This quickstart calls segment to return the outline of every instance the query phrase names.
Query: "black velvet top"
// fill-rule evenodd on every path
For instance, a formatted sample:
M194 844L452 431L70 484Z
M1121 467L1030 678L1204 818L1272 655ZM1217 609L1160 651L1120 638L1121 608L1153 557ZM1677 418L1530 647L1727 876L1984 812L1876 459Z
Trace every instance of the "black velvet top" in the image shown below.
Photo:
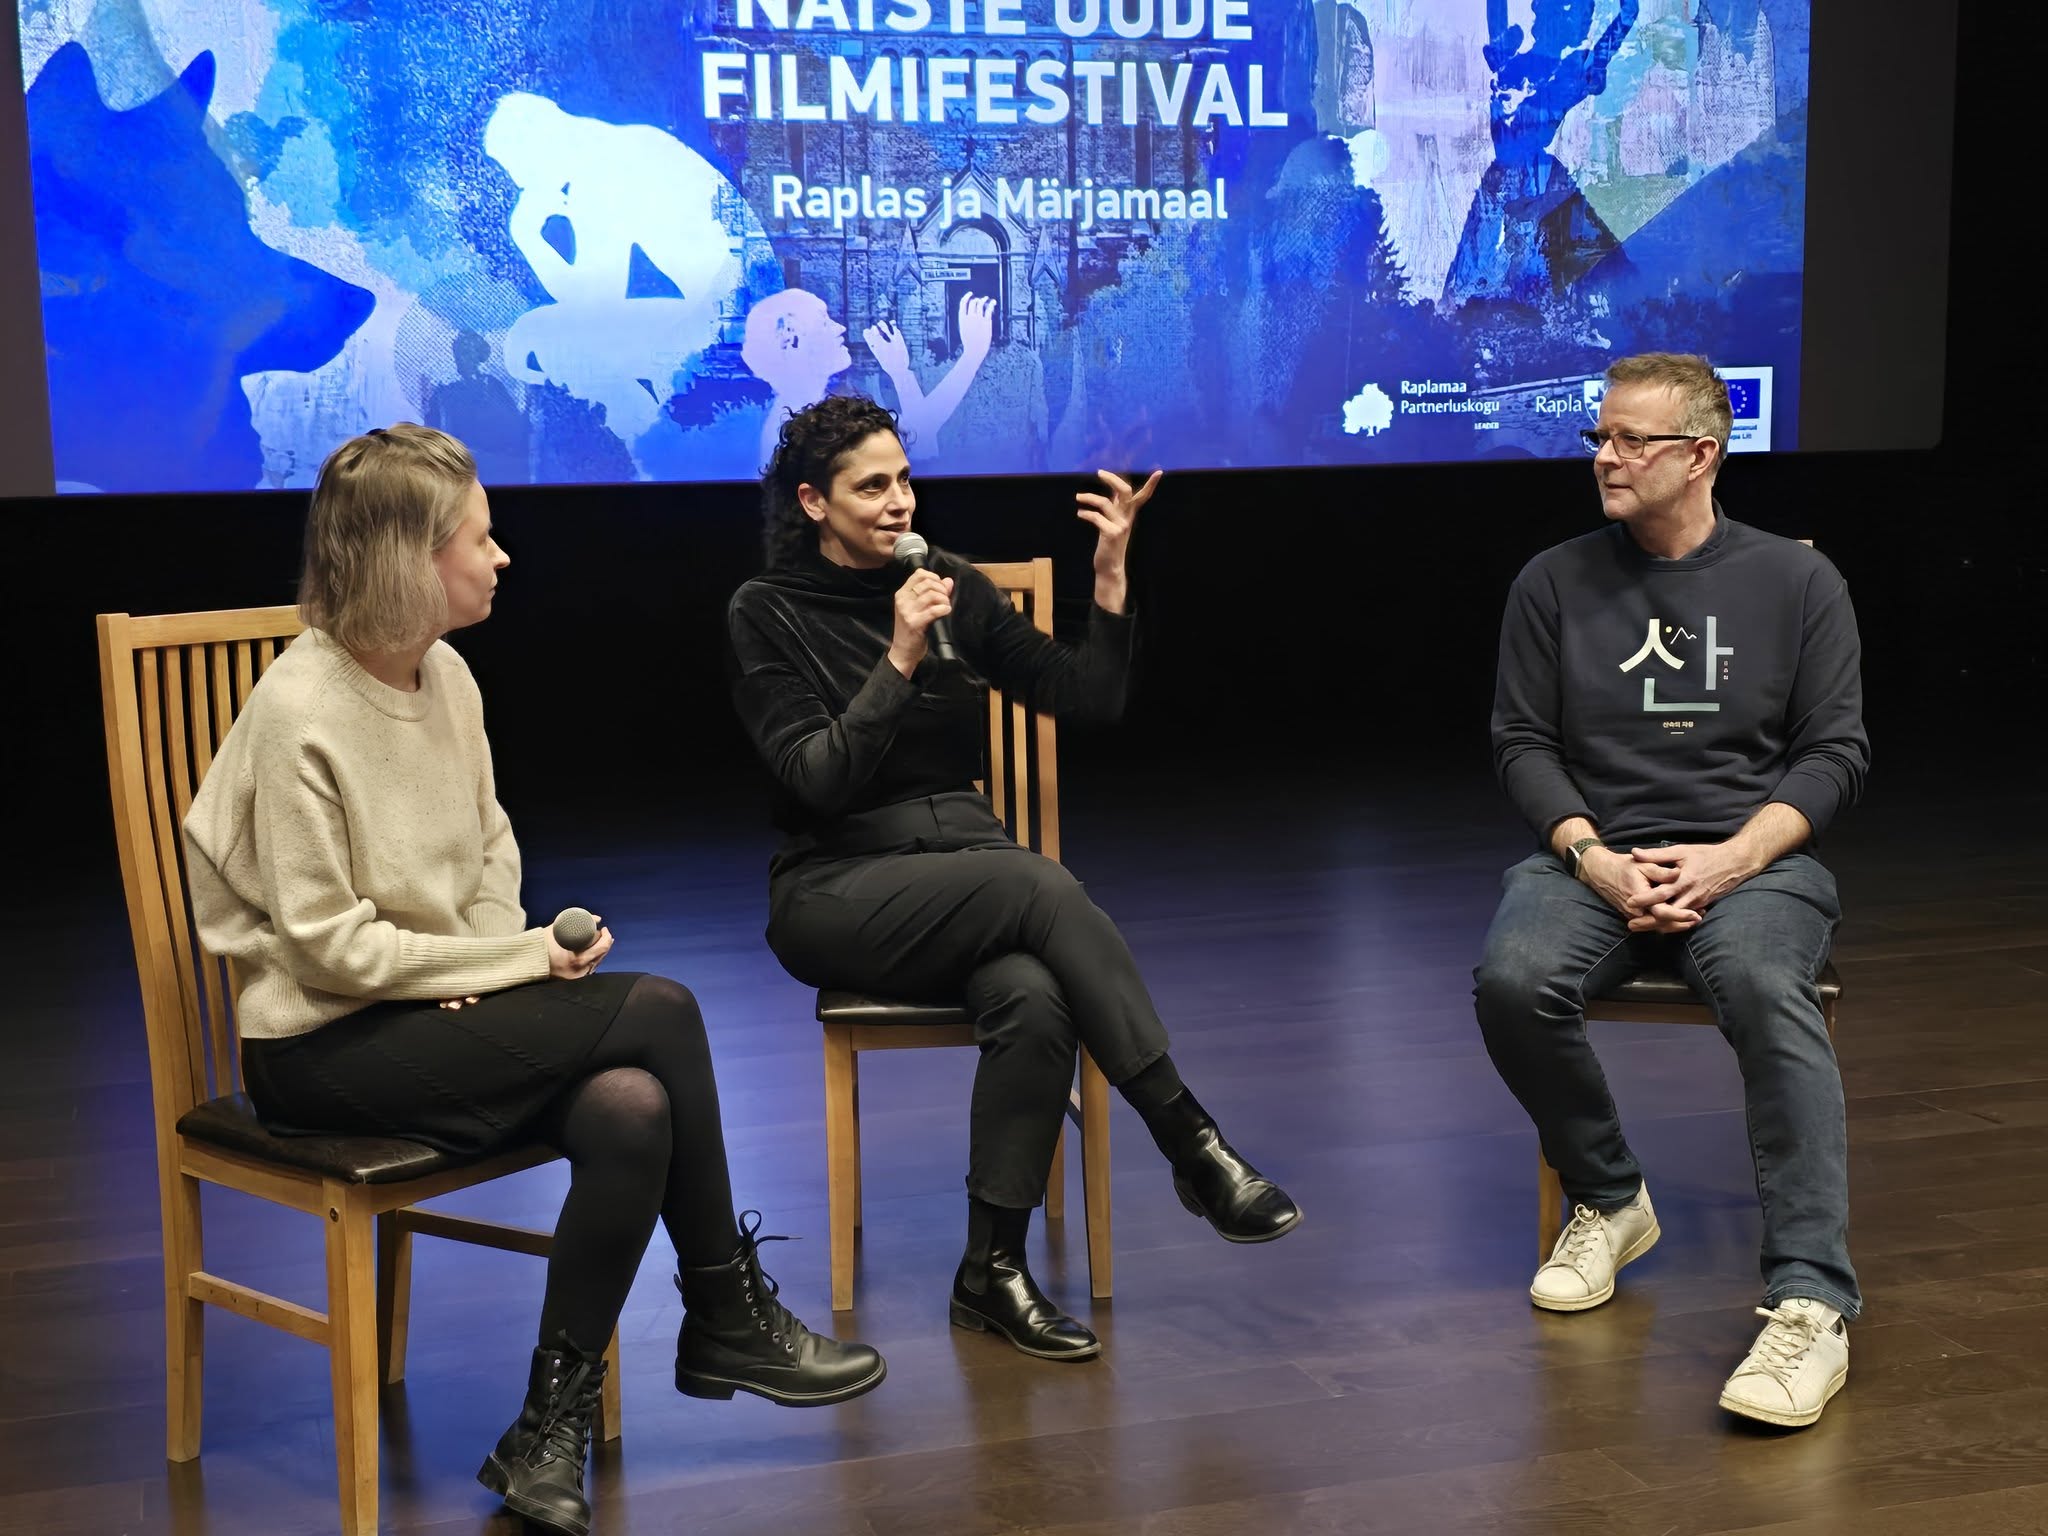
M894 594L909 572L901 565L863 571L834 564L813 550L742 585L729 604L728 623L736 670L733 696L744 726L775 779L774 821L789 837L774 864L776 874L809 858L885 851L894 839L864 836L864 826L890 820L868 814L932 796L970 794L984 770L987 683L1036 709L1071 718L1115 719L1124 709L1134 622L1094 607L1085 644L1074 649L1041 633L987 578L956 556L933 549L931 567L955 581L951 631L966 668L925 660L908 680L886 659L894 628Z

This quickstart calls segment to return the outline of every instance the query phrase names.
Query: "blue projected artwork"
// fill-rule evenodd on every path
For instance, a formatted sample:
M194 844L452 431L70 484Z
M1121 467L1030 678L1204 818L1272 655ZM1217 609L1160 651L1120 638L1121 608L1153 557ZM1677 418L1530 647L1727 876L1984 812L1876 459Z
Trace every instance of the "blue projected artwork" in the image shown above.
M1651 348L1704 352L1722 368L1737 401L1737 452L1796 446L1804 237L1809 5L1803 0L519 0L455 6L408 0L19 0L56 469L64 491L305 487L336 442L375 425L418 419L465 439L487 484L747 479L758 473L784 414L833 392L866 391L897 411L920 473L1068 471L1148 461L1186 469L1572 454L1611 358Z

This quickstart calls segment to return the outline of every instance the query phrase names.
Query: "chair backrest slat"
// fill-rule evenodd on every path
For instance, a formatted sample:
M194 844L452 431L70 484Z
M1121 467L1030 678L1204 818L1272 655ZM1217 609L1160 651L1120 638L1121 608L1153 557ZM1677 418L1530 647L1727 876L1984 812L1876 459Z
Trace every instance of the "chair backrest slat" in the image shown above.
M237 716L245 705L256 680L255 658L252 643L246 639L233 643L233 667L236 679L235 712Z
M1062 858L1058 820L1058 780L1054 722L1048 714L1037 719L1035 751L1036 779L1040 806L1039 829L1039 852L1057 863Z
M185 884L182 824L197 788L189 743L200 734L196 726L188 731L189 692L184 685L186 655L177 646L142 653L141 662L145 672L161 659L161 731L152 728L149 711L145 706L143 739L147 747L147 775L150 782L157 829L157 866L167 915L182 1007L190 1015L197 1016L200 977L205 968L195 949L185 902L181 899ZM190 1041L187 1067L203 1097L208 1077L204 1035Z
M213 710L211 739L216 752L240 707L233 697L227 643L210 643L202 647L207 657Z
M1005 825L1009 825L1007 774L1002 770L1005 760L1004 739L1004 716L1000 692L991 686L988 715L988 765L982 784L996 818Z
M187 712L191 730L194 783L202 781L211 764L217 740L213 726L208 674L211 648L195 645L184 648L187 663L188 689Z
M239 1082L238 1039L233 1013L233 992L222 963L199 943L189 901L182 823L232 724L282 643L296 636L302 627L293 608L268 608L134 618L124 614L100 615L101 674L110 792L144 1011L160 1140L194 1102L233 1090Z
M178 821L182 824L198 785L205 777L226 727L216 730L210 680L213 645L190 644L182 647L164 646L166 660L182 656L187 682L184 716L179 729L189 729L189 773L184 743L174 741L171 750L173 776L178 788ZM197 972L202 1012L211 1049L211 1082L217 1092L226 1093L239 1086L239 1060L231 1041L228 1008L230 994L223 984L220 965L199 946L180 946L180 954L191 954ZM185 853L181 839L178 852Z
M1010 758L1009 770L1016 780L1010 829L1014 839L1023 846L1033 847L1031 833L1033 820L1031 798L1027 791L1030 770L1029 753L1029 713L1022 702L1012 701L1010 708L1010 727L1009 736Z
M989 755L985 789L995 813L1018 843L1056 860L1059 856L1056 724L1051 716L1034 711L991 686L989 697ZM1049 636L1053 631L1051 560L1042 557L1031 561L981 565L977 567L1036 628Z

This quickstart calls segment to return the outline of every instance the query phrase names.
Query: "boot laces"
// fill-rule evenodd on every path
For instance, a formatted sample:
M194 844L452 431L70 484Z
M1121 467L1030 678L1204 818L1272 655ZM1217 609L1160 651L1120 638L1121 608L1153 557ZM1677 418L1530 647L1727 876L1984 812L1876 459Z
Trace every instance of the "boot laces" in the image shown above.
M743 1286L745 1297L758 1330L769 1334L771 1342L791 1356L795 1355L801 1339L810 1330L779 1301L779 1284L760 1267L759 1245L766 1242L793 1240L786 1235L759 1233L764 1216L757 1210L747 1210L740 1217L740 1257L743 1262Z
M1820 1321L1809 1314L1760 1307L1755 1309L1757 1315L1768 1320L1744 1364L1744 1372L1766 1375L1789 1389L1792 1377L1816 1342L1821 1331Z
M593 1413L602 1383L591 1363L579 1360L571 1367L567 1356L550 1363L555 1370L566 1370L566 1374L551 1377L548 1405L531 1444L530 1459L537 1466L552 1458L565 1461L575 1469L577 1485L581 1486Z

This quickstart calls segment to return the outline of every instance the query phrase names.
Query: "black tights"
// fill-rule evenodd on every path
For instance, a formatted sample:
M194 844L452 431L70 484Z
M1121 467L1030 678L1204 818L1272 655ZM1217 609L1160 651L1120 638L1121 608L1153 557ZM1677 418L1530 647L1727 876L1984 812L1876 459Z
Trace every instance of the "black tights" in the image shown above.
M611 1337L658 1215L684 1268L722 1264L735 1253L737 1237L714 1073L701 1013L690 991L671 980L641 976L586 1062L586 1076L551 1104L538 1129L571 1163L571 1184L556 1226L540 1323L540 1340L552 1344L563 1332L582 1350L601 1351Z

